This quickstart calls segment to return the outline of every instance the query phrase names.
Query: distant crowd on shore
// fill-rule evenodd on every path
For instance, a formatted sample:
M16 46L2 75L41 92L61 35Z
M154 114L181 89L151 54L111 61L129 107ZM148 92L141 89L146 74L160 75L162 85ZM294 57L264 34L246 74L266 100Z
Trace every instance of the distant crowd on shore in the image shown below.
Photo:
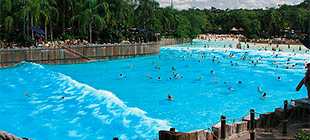
M257 43L270 44L285 44L298 45L302 45L302 44L299 39L293 40L294 39L283 38L265 39L261 38L255 39L249 39L242 35L226 34L200 34L202 35L198 35L197 39L204 40L210 40L215 39L215 40L219 39L223 40L228 39L236 39L242 42Z
M67 39L63 41L50 41L46 43L43 41L35 41L37 42L33 45L28 47L22 46L21 47L16 44L18 43L12 42L8 42L5 40L0 40L0 50L9 49L21 49L38 48L57 48L62 45L69 46L69 47L73 45L79 46L92 45L98 45L98 44L102 45L102 44L98 42L92 43L88 42L90 41L79 39ZM123 41L119 43L113 43L117 45L122 44L133 44L128 41ZM110 43L103 43L103 45L113 45Z
M37 42L33 45L29 47L22 46L20 47L14 42L8 42L5 40L0 40L0 49L19 49L38 48L46 47L47 48L56 48L60 45L89 45L90 43L88 41L79 39L67 39L63 41L50 41L46 43L43 41L35 41Z
M225 34L200 34L202 35L198 35L197 39L212 41L210 40L219 41L223 41L228 40L252 43L260 43L272 45L273 44L280 44L297 45L295 44L301 45L299 40L293 40L284 38L268 39L248 39L244 36L243 35ZM0 40L0 49L18 49L23 48L21 49L36 48L44 47L49 48L56 48L60 45L84 45L99 44L98 42L94 43L91 43L86 40L78 39L67 39L63 41L52 41L46 42L42 41L42 38L39 42L36 38L36 43L29 47L19 46L14 42L9 42L5 40ZM119 44L130 44L130 42L128 41L123 41Z

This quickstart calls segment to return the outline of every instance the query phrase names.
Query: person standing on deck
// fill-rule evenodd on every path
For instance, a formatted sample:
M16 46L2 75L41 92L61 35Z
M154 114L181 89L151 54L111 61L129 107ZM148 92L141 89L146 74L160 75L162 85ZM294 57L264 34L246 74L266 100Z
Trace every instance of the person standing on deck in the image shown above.
M308 100L310 100L310 64L309 62L306 66L307 70L305 74L304 83L305 87L306 85L308 96Z

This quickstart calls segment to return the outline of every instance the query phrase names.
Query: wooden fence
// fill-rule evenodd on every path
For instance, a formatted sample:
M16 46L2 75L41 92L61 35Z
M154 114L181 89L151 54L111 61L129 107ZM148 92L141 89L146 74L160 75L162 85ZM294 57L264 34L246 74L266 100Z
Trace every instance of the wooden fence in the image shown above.
M154 42L156 43L134 44L112 44L85 46L75 45L71 45L59 46L55 48L14 48L4 49L0 50L0 67L6 67L11 66L23 61L31 62L43 64L65 64L78 63L85 62L91 60L102 60L123 58L127 58L147 55L156 54L160 52L160 43Z
M127 58L141 56L156 54L160 53L160 47L162 46L180 44L184 43L188 43L192 40L188 39L181 40L171 39L164 39L159 42L144 43L136 44L110 44L88 45L60 45L56 47L48 48L12 48L0 49L0 68L8 67L14 65L23 61L32 62L42 64L65 64L80 63L95 60L105 60L112 59Z

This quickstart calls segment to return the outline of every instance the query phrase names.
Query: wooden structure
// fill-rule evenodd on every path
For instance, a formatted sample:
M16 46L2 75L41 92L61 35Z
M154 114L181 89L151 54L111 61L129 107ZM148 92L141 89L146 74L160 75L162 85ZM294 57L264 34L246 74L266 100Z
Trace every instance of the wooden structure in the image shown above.
M0 49L0 68L8 67L24 61L37 63L42 64L67 64L80 63L89 61L100 60L104 60L124 58L128 58L142 56L151 55L160 53L160 47L162 46L180 44L184 43L188 43L192 40L187 39L183 40L169 39L164 39L160 42L156 42L133 44L110 44L88 45L60 45L56 47L43 48L16 48Z
M310 101L306 99L300 99L295 101L295 106L288 104L287 100L285 100L282 106L278 108L275 108L275 111L262 114L256 112L251 108L250 113L242 117L240 117L242 121L234 122L240 119L226 119L226 116L222 115L220 121L213 125L209 128L202 130L198 130L185 133L181 132L169 131L159 131L159 140L215 140L220 140L234 138L238 138L238 134L239 135L249 134L251 140L255 140L255 134L256 128L261 128L266 130L264 131L268 131L274 128L278 127L282 128L282 134L285 135L287 134L287 123L292 119L298 119L306 117L309 118L310 110ZM255 113L259 115L259 117L255 117ZM227 121L233 121L233 123L227 123Z

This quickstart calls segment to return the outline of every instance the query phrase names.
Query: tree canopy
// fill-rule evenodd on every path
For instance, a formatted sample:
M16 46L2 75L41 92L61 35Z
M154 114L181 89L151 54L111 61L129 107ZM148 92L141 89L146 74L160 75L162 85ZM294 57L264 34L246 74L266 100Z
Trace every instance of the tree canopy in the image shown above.
M92 42L108 43L119 42L123 40L129 40L135 37L141 36L141 39L145 41L152 41L156 40L155 34L162 36L167 36L177 38L195 38L198 34L207 33L232 33L231 28L242 29L243 34L249 38L266 37L282 36L285 29L292 29L300 33L309 33L309 29L310 13L307 0L297 5L280 5L279 8L271 8L247 10L247 9L222 10L214 8L201 10L192 8L185 10L178 10L171 7L160 7L159 3L155 0L0 0L0 39L3 40L19 42L23 44L33 40L33 34L29 27L31 26L43 28L46 33L45 37L46 41L78 38L88 40Z

